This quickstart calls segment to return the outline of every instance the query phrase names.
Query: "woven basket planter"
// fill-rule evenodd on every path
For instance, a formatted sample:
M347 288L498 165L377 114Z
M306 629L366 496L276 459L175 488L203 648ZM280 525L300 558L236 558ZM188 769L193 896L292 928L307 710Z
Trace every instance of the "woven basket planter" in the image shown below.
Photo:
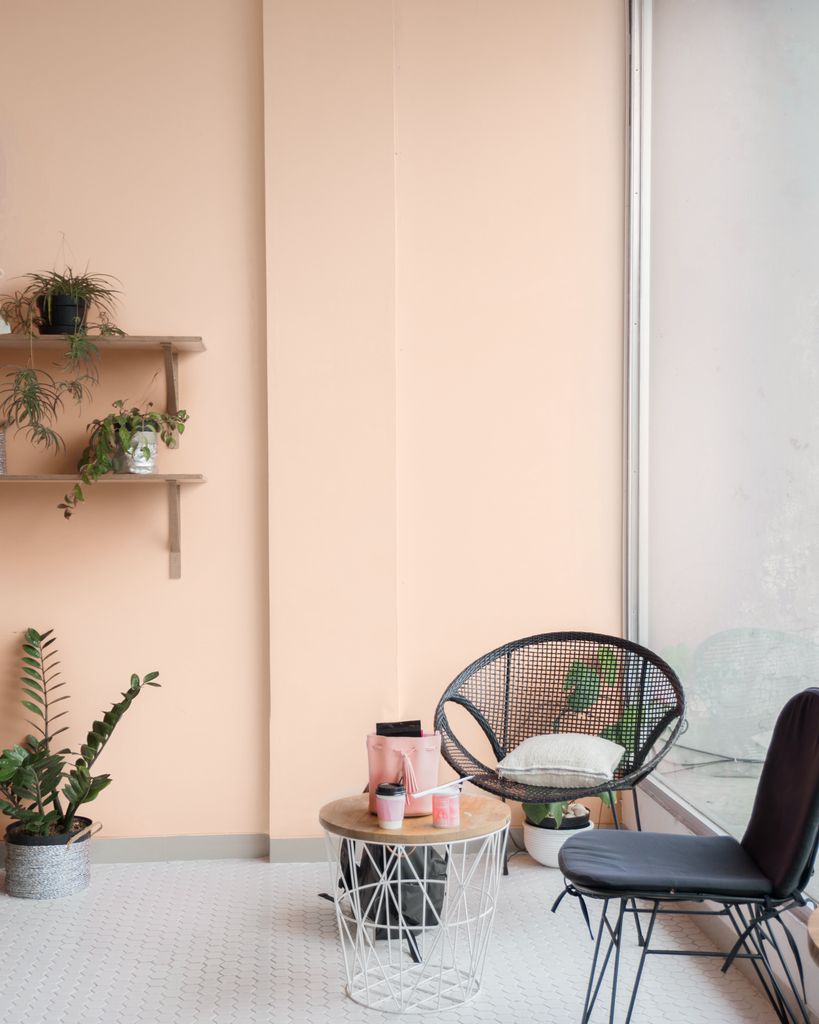
M86 889L90 883L90 831L49 836L31 836L16 834L12 830L16 823L11 824L5 834L5 846L6 894L17 898L50 899L73 895ZM85 829L93 825L90 819L77 817L75 821Z
M545 866L558 867L557 859L560 848L567 839L594 828L593 822L589 822L584 828L576 829L547 829L531 825L528 821L524 821L524 844L527 851L534 859Z

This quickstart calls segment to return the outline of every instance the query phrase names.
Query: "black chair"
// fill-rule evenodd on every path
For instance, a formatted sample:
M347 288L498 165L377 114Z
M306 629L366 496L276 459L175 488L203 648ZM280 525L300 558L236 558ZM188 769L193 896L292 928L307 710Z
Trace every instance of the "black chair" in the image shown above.
M476 660L456 677L444 693L436 709L435 728L441 732L443 757L462 777L472 775L473 785L509 800L533 803L553 803L608 792L618 828L613 792L633 789L653 770L679 735L686 714L682 688L674 670L653 652L624 639L594 633L562 632L533 636L504 645ZM455 733L448 717L448 705L459 705L477 722L489 743L487 756L499 761L529 737L559 732L576 732L608 738L621 744L626 751L610 782L589 788L566 790L529 786L500 778L493 767L481 761Z
M649 921L626 1020L630 1021L647 953L678 953L649 947L658 913L688 913L692 911L667 908L667 902L712 901L720 907L693 912L727 917L738 938L722 969L726 971L736 957L750 960L782 1024L799 1024L772 969L771 958L778 960L805 1024L809 1024L808 1015L771 926L777 920L785 931L801 977L802 970L793 940L780 917L785 909L806 903L801 893L811 875L819 837L819 689L810 688L790 699L780 714L762 770L751 818L741 842L730 837L606 831L573 837L564 844L558 858L570 895L604 900L582 1020L587 1024L614 949L610 1018L613 1022L624 915L647 914ZM609 921L607 914L610 902L619 907L616 919ZM604 930L610 937L598 971ZM648 901L651 906L636 910L635 899ZM724 955L682 950L679 955Z

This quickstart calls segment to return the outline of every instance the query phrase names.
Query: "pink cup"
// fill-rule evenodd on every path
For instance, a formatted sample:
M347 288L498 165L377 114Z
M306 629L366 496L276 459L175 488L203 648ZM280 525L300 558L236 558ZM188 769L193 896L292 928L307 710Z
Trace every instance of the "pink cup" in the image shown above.
M379 827L386 829L398 829L402 826L406 801L406 790L404 786L399 784L382 783L376 788L376 804Z
M432 800L433 816L433 827L440 828L460 828L460 791L458 787L433 794Z

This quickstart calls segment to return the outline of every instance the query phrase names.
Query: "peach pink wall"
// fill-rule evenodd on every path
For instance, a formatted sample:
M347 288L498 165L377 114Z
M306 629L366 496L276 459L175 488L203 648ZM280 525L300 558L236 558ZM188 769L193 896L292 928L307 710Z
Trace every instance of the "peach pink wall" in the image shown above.
M164 688L140 697L105 756L114 784L93 807L110 837L268 831L275 837L316 835L319 803L360 789L366 777L363 736L379 717L420 716L429 725L440 690L466 662L504 640L552 627L619 630L624 49L623 7L607 0L148 0L132 5L95 0L6 5L0 120L0 265L10 276L59 264L62 232L73 264L118 275L125 291L120 323L130 333L202 334L209 352L180 358L181 398L192 419L180 450L163 454L162 469L205 473L210 483L183 491L183 579L169 581L165 496L99 487L70 524L53 507L62 495L51 484L3 489L0 496L3 547L0 628L0 744L9 745L24 731L16 686L19 643L25 627L56 628L72 705L72 740L112 701L133 671L160 670ZM10 445L10 472L68 469L82 447L85 424L118 397L136 400L151 390L160 362L108 354L95 404L64 424L71 456L32 459L26 444Z
M159 671L163 689L146 692L126 716L99 766L115 780L89 809L104 823L107 837L268 831L268 718L265 331L261 5L259 0L145 0L132 4L93 0L3 4L0 103L0 265L9 277L61 265L61 238L75 267L110 272L122 280L121 327L133 334L202 335L207 353L180 357L181 402L192 418L179 451L161 453L161 471L203 472L210 482L182 493L182 580L169 580L167 501L163 492L98 486L70 523L54 507L63 494L58 485L4 486L0 492L0 743L6 747L27 732L18 701L19 645L25 627L55 628L72 703L67 738L74 745L127 684L131 672ZM160 357L104 355L103 384L89 407L64 419L69 457L34 456L25 442L9 445L9 472L70 472L81 450L86 422L107 413L115 397L137 401L147 392L164 408Z
M429 727L441 690L469 661L504 641L550 629L620 630L623 217L625 34L623 5L606 0L394 0L267 0L264 5L271 512L271 834L279 836L317 835L315 809L321 802L360 790L367 777L363 736L381 716L421 717ZM298 755L304 737L311 755Z

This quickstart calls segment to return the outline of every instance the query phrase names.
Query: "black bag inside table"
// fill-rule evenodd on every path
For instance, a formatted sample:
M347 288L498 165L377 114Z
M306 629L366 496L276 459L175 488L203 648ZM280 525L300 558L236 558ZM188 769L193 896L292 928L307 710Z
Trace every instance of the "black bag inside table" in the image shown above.
M396 933L399 925L408 941L412 958L417 964L421 959L415 937L422 928L439 924L444 901L448 856L444 857L432 847L414 847L407 853L398 853L382 844L365 844L360 864L356 865L351 855L351 841L346 840L341 843L339 887L348 889L359 887L361 904L368 919L383 927L376 928L375 940L383 940ZM387 878L383 893L379 892L378 883L385 874Z

